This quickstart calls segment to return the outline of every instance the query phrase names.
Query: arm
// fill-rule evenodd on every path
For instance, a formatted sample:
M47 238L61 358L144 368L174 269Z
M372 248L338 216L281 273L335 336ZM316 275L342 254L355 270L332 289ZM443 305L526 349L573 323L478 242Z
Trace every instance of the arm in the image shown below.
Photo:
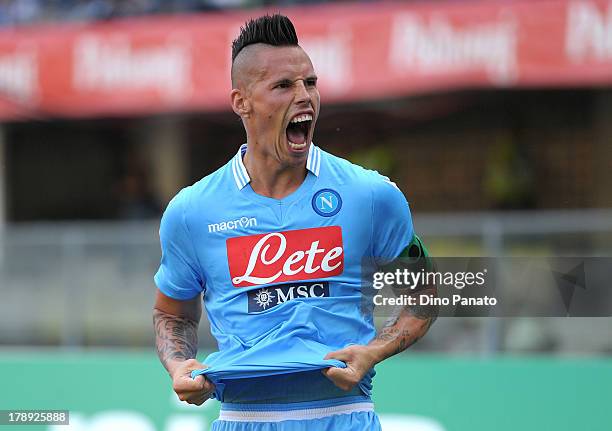
M403 351L417 342L420 338L424 336L436 317L435 307L409 306L402 306L400 311L389 319L377 336L367 345L353 345L326 355L325 359L337 359L343 361L347 364L347 368L328 368L323 370L323 374L327 376L335 385L344 390L348 391L358 384L370 369L387 358ZM435 288L422 290L420 294L435 294Z
M420 305L419 296L437 296L437 289L435 285L419 285L415 289L394 287L395 295L405 295L414 297L416 305L398 306L392 315L387 321L378 335L368 344L376 353L377 363L406 349L422 338L436 319L438 312L438 306ZM415 273L422 269L428 271L435 269L427 249L418 236L414 235L412 241L400 255L400 263Z
M412 306L401 306L396 312L385 324L380 332L367 346L370 350L374 359L373 365L389 357L399 353L405 350L414 344L424 336L437 317L437 307L429 306L414 305ZM410 295L416 297L420 295L437 296L437 291L435 287L428 287L415 293L404 292L401 294Z
M202 376L192 379L190 373L196 369L207 368L195 359L197 351L197 333L201 312L201 294L189 300L181 301L173 299L165 295L158 290L153 311L153 318L156 341L157 352L161 362L169 373L173 383L173 388L180 400L193 404L200 405L207 399L214 390L214 385Z
M343 361L347 364L347 369L329 368L322 372L343 390L349 390L359 383L368 371L378 363L407 349L424 336L437 317L438 306L420 306L419 295L437 296L436 286L420 286L415 289L405 288L401 289L397 288L393 289L397 295L409 295L417 298L416 305L397 306L394 312L373 340L364 346L354 345L328 354L324 359L337 359ZM414 258L415 249L411 245L418 244L417 264L430 264L423 261L428 258L427 251L416 234L412 242L400 256Z

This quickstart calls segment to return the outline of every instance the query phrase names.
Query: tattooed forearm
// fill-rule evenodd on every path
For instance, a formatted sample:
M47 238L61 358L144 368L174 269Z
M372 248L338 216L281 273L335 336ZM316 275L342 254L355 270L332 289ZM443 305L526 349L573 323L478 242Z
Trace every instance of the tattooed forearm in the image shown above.
M427 331L431 323L431 319L420 319L416 318L404 311L403 315L395 320L393 324L383 327L379 333L369 344L379 346L382 350L382 355L381 360L401 352L416 343Z
M438 311L437 307L414 305L399 306L394 309L392 314L378 334L370 344L380 348L381 354L381 360L401 352L413 345L421 338L425 335L431 325L436 319ZM436 293L435 288L430 288L417 293L431 295Z
M170 362L174 360L182 360L191 359L196 357L198 341L197 334L198 322L187 318L174 316L155 309L153 315L157 352L161 362L168 371L170 371Z
M408 329L404 327L409 322L405 322L404 325L398 325L396 320L396 323L390 326L385 326L375 338L372 343L378 343L390 345L389 356L399 353L406 349L417 342L425 332L423 328L417 327Z

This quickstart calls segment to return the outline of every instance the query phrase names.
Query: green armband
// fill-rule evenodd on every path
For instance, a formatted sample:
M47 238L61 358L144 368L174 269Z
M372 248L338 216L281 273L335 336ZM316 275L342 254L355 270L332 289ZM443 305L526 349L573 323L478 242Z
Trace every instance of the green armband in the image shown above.
M424 245L421 239L414 233L412 240L402 252L399 257L404 258L409 261L415 270L424 269L430 272L433 268L433 262L426 247Z

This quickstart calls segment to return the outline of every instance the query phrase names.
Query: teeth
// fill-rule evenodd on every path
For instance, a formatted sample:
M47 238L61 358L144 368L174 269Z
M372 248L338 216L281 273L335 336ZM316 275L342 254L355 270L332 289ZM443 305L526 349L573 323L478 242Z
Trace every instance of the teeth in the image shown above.
M310 114L303 114L297 116L291 120L291 123L297 123L307 121L312 121L312 115Z
M307 144L307 142L305 142L302 144L296 144L290 141L288 141L288 142L292 149L296 149L297 150L305 148Z
M300 123L306 121L312 121L313 117L311 114L302 114L295 117L291 120L291 123ZM289 144L291 148L295 150L299 150L304 149L307 145L307 141L302 144L297 144L290 141L288 141Z

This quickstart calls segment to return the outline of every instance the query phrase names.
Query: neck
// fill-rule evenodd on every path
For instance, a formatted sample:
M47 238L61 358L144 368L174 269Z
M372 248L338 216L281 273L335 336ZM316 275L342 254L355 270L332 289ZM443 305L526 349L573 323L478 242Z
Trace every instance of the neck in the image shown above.
M257 194L276 199L282 199L295 191L303 182L307 174L306 166L306 162L297 165L282 166L276 158L260 154L250 144L244 157L243 162L247 170L251 180L250 185Z

